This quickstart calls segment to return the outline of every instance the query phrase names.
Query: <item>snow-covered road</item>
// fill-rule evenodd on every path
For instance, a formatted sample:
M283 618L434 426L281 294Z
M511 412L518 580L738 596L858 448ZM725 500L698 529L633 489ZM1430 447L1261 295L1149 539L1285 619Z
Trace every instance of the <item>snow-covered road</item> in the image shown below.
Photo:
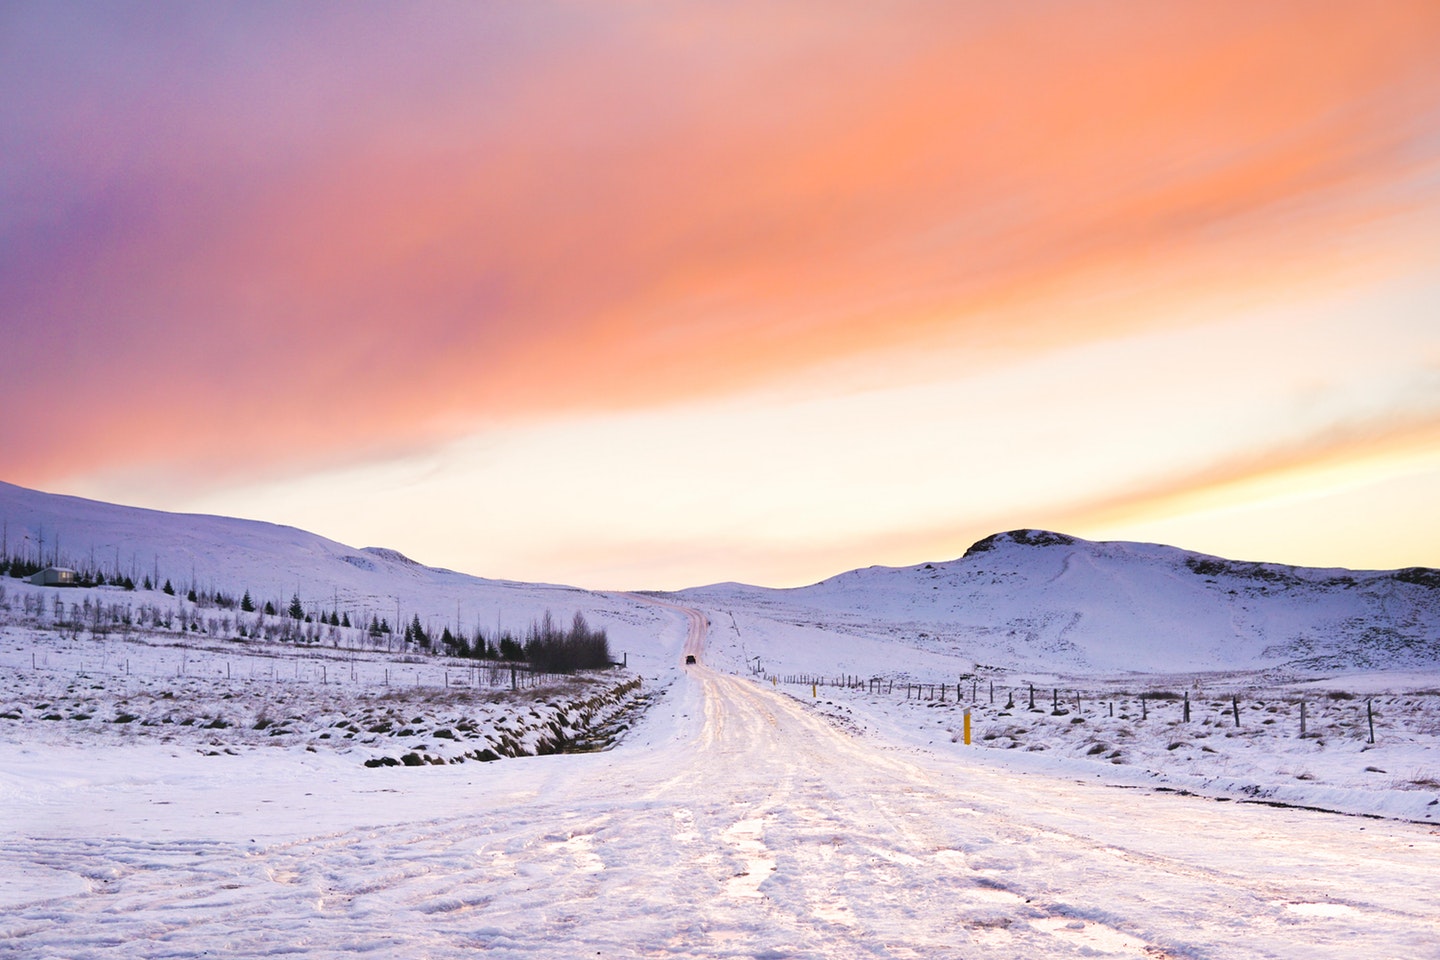
M956 747L946 757L914 752L838 729L784 693L703 666L704 617L671 607L688 621L687 651L701 655L621 746L608 753L432 768L368 770L321 758L197 757L163 752L85 768L86 757L8 749L3 758L0 875L0 956L63 957L259 956L275 954L449 957L485 950L496 957L1305 957L1440 957L1440 836L1430 827L1123 789L1007 769Z

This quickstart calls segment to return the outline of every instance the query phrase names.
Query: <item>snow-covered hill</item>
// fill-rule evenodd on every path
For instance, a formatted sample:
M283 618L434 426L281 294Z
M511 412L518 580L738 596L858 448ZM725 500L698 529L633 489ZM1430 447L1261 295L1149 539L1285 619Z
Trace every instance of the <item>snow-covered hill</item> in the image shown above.
M1292 672L1433 668L1440 664L1440 570L1356 571L1238 562L1153 544L1092 542L1046 531L1022 530L986 537L955 561L850 571L808 587L780 590L725 583L682 591L674 596L712 612L712 655L731 656L733 668L758 655L766 665L816 671L952 673L959 667L1093 674L1132 671L1166 673L1283 668ZM308 611L342 611L359 624L377 614L398 625L418 615L426 627L522 631L547 610L563 622L577 611L611 632L618 648L666 662L679 651L654 646L665 614L626 595L596 593L570 587L489 580L423 565L387 548L358 549L290 527L228 518L160 512L47 494L0 482L0 524L4 552L161 584L167 579L181 592L249 594L283 608L297 594Z
M422 565L393 550L373 547L358 549L292 527L247 520L141 509L40 492L0 482L0 552L102 573L108 578L127 576L139 585L148 577L156 588L168 580L182 596L193 587L201 595L225 594L237 598L247 591L259 606L268 601L283 611L297 595L307 613L339 611L359 626L378 616L398 627L417 616L432 634L447 626L473 635L477 626L492 634L503 628L519 635L548 610L563 625L577 612L609 632L614 650L668 664L674 652L656 647L664 614L625 595L595 593L572 587L491 580Z
M1074 673L1177 672L1279 668L1297 672L1349 669L1420 669L1440 666L1440 571L1420 567L1396 571L1357 571L1237 562L1158 545L1118 542L1092 542L1045 531L1019 530L984 538L958 560L900 568L875 567L848 572L808 587L777 591L728 583L679 592L685 602L711 610L718 637L728 636L745 657L761 656L767 663L825 672L848 668L861 672L931 663L937 657L1002 669L1051 670Z

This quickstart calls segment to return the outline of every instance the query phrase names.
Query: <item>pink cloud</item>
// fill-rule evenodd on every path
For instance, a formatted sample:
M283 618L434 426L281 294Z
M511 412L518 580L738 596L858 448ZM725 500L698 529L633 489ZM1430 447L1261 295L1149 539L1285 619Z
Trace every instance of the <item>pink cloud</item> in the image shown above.
M1132 269L1137 284L1251 283L1260 275L1334 252L1329 241L1407 208L1435 209L1435 109L1440 106L1440 14L1432 3L1339 6L1172 4L1150 9L1067 3L1012 11L929 3L876 15L869 8L653 5L602 9L557 4L432 18L359 8L94 15L18 24L8 45L7 160L1 160L0 303L7 339L0 403L28 411L0 425L0 473L30 484L107 465L161 464L199 476L238 476L438 439L471 425L548 409L654 404L765 381L805 364L937 335L990 336L980 316L1015 301L1040 302L1074 279ZM1036 344L1095 335L1094 321L1067 317L1009 333Z

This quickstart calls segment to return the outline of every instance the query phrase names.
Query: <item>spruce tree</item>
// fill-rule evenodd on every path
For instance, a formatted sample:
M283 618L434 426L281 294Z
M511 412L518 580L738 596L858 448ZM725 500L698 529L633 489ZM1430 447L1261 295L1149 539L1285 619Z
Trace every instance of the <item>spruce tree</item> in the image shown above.
M305 616L304 610L299 597L297 593L292 596L292 600L288 609L288 613L291 618L297 620L302 620Z
M175 595L175 590L169 579L167 578L162 588L163 592L168 595L173 596Z
M252 598L247 589L244 593L241 600L241 610L245 612L254 612L255 608Z

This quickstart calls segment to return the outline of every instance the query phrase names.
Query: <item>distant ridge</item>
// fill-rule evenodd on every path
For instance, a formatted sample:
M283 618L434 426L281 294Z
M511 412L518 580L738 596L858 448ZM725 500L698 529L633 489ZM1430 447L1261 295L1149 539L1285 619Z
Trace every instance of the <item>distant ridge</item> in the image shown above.
M422 566L418 562L410 558L399 551L388 548L371 546L362 548L362 552L398 563L414 566Z
M130 577L138 587L147 576L156 588L168 580L183 594L193 588L201 595L250 593L257 605L269 601L282 610L297 595L308 612L340 611L368 623L373 616L397 623L419 616L422 622L474 629L478 624L507 626L521 631L548 610L562 620L583 609L592 619L620 609L633 621L636 602L570 587L493 580L426 566L393 549L381 547L356 548L287 525L207 515L171 513L36 491L0 481L0 521L4 550L68 566L102 571L108 580L118 574ZM146 593L136 591L137 603Z
M1426 567L1364 571L1230 560L1159 544L1094 542L1052 531L1024 529L995 534L977 541L957 560L850 571L807 587L775 590L738 584L717 584L671 594L711 609L748 608L779 622L874 638L880 636L990 664L1081 671L1145 671L1431 669L1440 664L1440 570ZM637 614L635 600L562 586L490 580L423 565L390 548L357 549L289 526L214 516L168 513L34 491L0 481L0 528L5 550L83 569L94 568L204 593L249 591L256 600L286 604L296 595L308 609L408 620L413 616L473 628L478 623L524 626L547 610L563 618L578 610L603 612L639 631L654 611Z
M1431 668L1440 664L1440 570L1418 567L1387 571L1363 571L1229 560L1159 544L1095 542L1052 531L1024 529L994 534L975 542L960 559L897 568L877 567L849 571L807 587L780 590L724 584L680 591L678 597L707 606L741 605L795 625L826 622L836 631L866 635L882 624L912 645L965 652L976 662L1091 671L1190 671L1271 668L1306 670Z

